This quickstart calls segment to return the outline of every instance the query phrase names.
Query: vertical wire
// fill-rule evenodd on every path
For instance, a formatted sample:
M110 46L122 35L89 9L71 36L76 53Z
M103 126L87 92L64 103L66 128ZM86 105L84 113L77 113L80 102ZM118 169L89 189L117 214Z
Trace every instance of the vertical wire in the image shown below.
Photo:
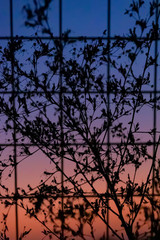
M108 9L107 22L108 38L108 53L107 57L108 61L107 68L107 83L109 83L110 79L110 61L109 63L110 55L110 24L111 18L110 20L111 16L110 17L111 13L111 5L110 0L108 0ZM108 104L107 108L108 113L107 115L108 119L107 119L109 124L110 118L109 120L110 108L110 99L109 84L107 84L107 100ZM108 127L107 141L108 159L108 163L107 163L109 167L110 151L110 127ZM106 239L109 240L109 226L108 228L109 222L109 208L107 208L107 221L108 225L107 226L107 230ZM109 191L108 186L107 184L107 204L109 207L109 197L108 199L109 193L108 195Z
M61 202L62 214L62 222L61 229L62 233L61 234L61 238L64 239L64 191L64 174L63 176L64 168L64 156L63 158L64 150L64 142L63 125L63 109L62 111L63 105L63 91L62 74L62 59L63 55L62 42L62 0L59 0L59 29L60 47L60 107L61 123L60 121L61 127L61 171L61 187L62 193L61 198L62 204Z
M18 240L19 233L18 224L18 200L17 195L18 197L17 182L17 154L16 137L16 124L15 107L15 90L14 73L14 49L13 32L13 4L12 0L10 0L10 29L11 47L11 69L12 81L12 85L13 103L14 118L13 123L13 132L14 150L14 178L15 196L15 215L16 233L16 240Z
M156 0L156 5L155 22L156 26L155 41L155 54L154 52L155 57L154 72L154 97L155 101L154 102L153 119L153 127L154 131L153 142L153 168L152 185L152 199L154 199L155 191L155 179L154 181L155 175L155 167L156 155L155 157L156 141L157 121L157 111L156 107L157 101L156 102L157 92L157 62L158 44L158 31L157 33L158 27L158 4L159 0ZM151 236L153 239L154 219L154 213L153 204L152 206L152 213L151 230Z

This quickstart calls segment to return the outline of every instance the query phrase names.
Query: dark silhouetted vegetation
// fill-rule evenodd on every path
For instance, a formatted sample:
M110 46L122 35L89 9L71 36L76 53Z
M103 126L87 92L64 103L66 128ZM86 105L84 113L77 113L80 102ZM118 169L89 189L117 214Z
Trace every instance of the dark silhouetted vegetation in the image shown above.
M34 0L31 5L26 5L22 11L26 18L25 25L35 30L35 36L28 40L17 37L8 42L7 46L1 49L1 78L0 85L1 91L11 91L9 95L1 94L0 99L0 108L1 116L5 116L4 124L1 128L9 136L7 142L12 143L14 136L10 133L15 126L17 153L17 168L37 152L40 158L49 159L51 166L49 170L45 168L38 186L28 185L27 189L17 188L18 205L28 217L33 218L42 225L44 236L48 239L107 239L105 228L109 229L111 239L159 239L160 229L160 208L159 195L160 191L159 160L159 134L158 129L154 128L152 114L160 109L160 96L156 91L154 79L158 66L158 52L154 53L156 41L159 36L159 11L156 1L132 1L125 13L129 18L133 18L134 27L129 30L126 36L117 36L112 40L106 40L108 32L104 31L102 37L95 40L89 40L83 36L78 39L70 38L72 32L66 31L57 39L52 32L49 21L48 12L53 1L49 0L42 1ZM11 154L9 159L2 159L0 172L2 179L5 172L10 169L8 177L12 177L16 165ZM3 216L4 227L1 233L1 238L7 239L7 215ZM8 210L15 203L15 199L2 200ZM20 233L20 239L29 236L32 230L25 228L23 233ZM97 232L96 221L104 227L99 236ZM4 192L3 197L9 195L7 187L1 184ZM50 39L43 39L39 36L46 36ZM2 145L1 152L6 149Z

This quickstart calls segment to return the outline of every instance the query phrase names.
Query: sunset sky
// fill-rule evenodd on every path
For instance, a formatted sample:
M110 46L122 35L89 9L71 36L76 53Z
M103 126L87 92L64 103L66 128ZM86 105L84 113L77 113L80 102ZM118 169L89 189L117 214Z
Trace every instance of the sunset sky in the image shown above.
M62 0L62 32L69 30L71 30L70 36L75 37L79 36L100 37L107 28L107 0ZM26 158L21 152L21 147L17 147L18 161L20 163L18 166L18 185L19 189L24 188L27 193L29 191L28 184L34 188L48 177L43 175L44 171L53 172L57 169L47 156L35 147L32 147L32 152L36 152L33 154ZM111 0L111 38L116 35L125 36L133 25L133 21L134 20L123 14L127 8L130 1L126 0ZM26 3L31 3L34 1L22 0L13 0L13 30L14 36L34 36L34 30L24 27L25 13L22 6ZM32 240L39 240L43 238L41 225L35 219L25 216L25 211L20 208L19 212L20 234L22 234L23 230L28 231L33 227L33 229L25 239ZM5 46L7 42L3 37L10 37L10 0L0 0L0 45ZM147 105L136 116L136 121L140 123L141 129L143 132L152 130L153 124L153 109ZM49 13L50 26L54 36L59 36L59 0L53 0ZM4 172L2 180L2 184L8 187L10 195L14 192L14 178L13 169L9 168ZM15 233L14 229L15 221L14 219L15 211L13 206L10 206L8 221L9 230L8 234L11 240L15 240ZM141 182L146 180L147 172L151 165L151 162L143 162L143 171L137 171L137 181ZM106 229L106 226L99 220L95 220L94 224L96 231L96 236L98 237L102 236ZM13 156L13 148L8 146L2 153L0 157L0 161L9 159L11 154ZM64 164L64 171L70 176L74 174L74 167L72 163L66 160ZM103 180L98 180L94 187L100 192L105 192L106 184ZM0 143L8 143L8 139L10 136L1 131ZM110 215L111 225L116 225L117 229L121 229L120 223L117 218L116 222L112 214ZM141 72L141 64L144 60L140 57L137 61L135 71L136 73ZM134 174L133 173L129 165L124 176L124 182L127 178L128 173ZM0 221L2 221L2 212L8 211L4 207L0 205ZM150 136L146 136L144 133L141 139L143 141L154 139ZM61 179L60 173L55 174L58 183L60 183ZM1 126L4 126L5 119L2 115L0 121ZM48 109L51 115L50 116L54 115L54 109ZM4 188L0 189L2 195L7 193ZM154 68L151 69L152 80L153 82ZM85 191L89 192L89 186L84 186ZM123 122L129 122L129 118L125 118ZM65 52L68 57L70 53L70 50ZM143 90L152 90L148 86ZM158 122L160 114L159 112L157 115L157 122ZM148 151L152 154L152 150L151 146ZM111 202L111 206L115 209L114 203ZM112 142L117 142L117 138L114 138ZM88 226L86 226L85 231L87 235ZM146 98L149 98L149 94L145 94ZM160 131L160 127L158 123L158 131ZM28 200L24 200L24 203L29 202ZM57 199L56 207L59 204ZM76 226L76 222L71 223ZM154 47L151 51L154 53ZM44 66L40 69L43 71ZM39 31L39 27L35 30ZM144 13L146 9L143 9ZM106 74L106 68L104 68Z

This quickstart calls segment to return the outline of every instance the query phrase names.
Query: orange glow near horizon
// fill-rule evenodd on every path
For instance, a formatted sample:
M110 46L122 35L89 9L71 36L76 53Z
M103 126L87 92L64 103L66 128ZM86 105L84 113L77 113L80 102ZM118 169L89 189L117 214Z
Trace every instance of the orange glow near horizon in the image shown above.
M117 240L116 234L124 240L129 240L124 226L132 226L137 239L149 238L156 228L160 233L160 145L158 141L160 134L160 105L159 42L156 19L160 14L153 11L156 6L155 0L153 5L148 1L133 0L130 4L128 0L35 0L31 1L7 0L1 4L0 13L0 170L0 240L16 240L16 203L18 208L19 240L58 240L64 234L67 240L102 240L107 239L107 231L109 231L109 240ZM158 148L154 163L153 155L157 146ZM146 189L145 198L140 197ZM49 9L44 8L51 2ZM109 224L107 228L107 219Z
M30 184L33 188L39 184L41 184L41 180L45 181L44 180L48 177L44 177L44 171L49 172L54 172L55 168L54 164L43 154L38 151L33 156L29 157L23 161L18 165L18 172L19 170L18 179L18 185L21 189L23 188L27 193L28 189L28 184ZM42 232L44 228L40 222L39 224L38 219L30 218L20 206L19 208L19 225L20 235L24 231L28 231L32 229L30 233L26 237L26 239L31 239L38 240L43 236ZM14 206L11 206L9 211L7 223L8 225L8 229L7 233L11 240L15 240L15 219L15 215ZM137 183L141 183L142 181L146 181L147 172L149 171L152 161L148 161L143 163L137 173L136 180ZM106 230L106 226L97 216L93 222L95 233L96 238L102 237ZM109 221L111 225L114 229L118 230L117 233L122 233L125 237L125 233L121 225L120 221L113 213L109 212ZM12 192L14 192L14 186L13 173L11 177L8 177L9 170L3 174L3 178L7 184L8 189ZM106 189L106 184L104 179L100 179L93 185L99 193L105 193ZM143 206L137 219L140 219L141 228L142 228L141 232L146 231L148 227L147 222L143 227L144 215ZM73 175L75 167L71 164L65 164L64 170L68 177ZM91 230L87 222L84 226L84 234L86 235L86 239L91 239ZM126 173L123 173L125 182L129 173L131 178L133 178L132 168L129 165L126 169ZM66 218L66 222L75 229L78 223L73 219ZM82 187L86 193L91 191L91 187L89 187L87 183ZM60 173L54 175L60 184ZM114 205L110 199L110 206L117 212L115 205ZM46 226L53 228L54 224L48 222ZM26 202L26 206L31 206L28 200L23 200ZM72 187L66 181L65 186ZM113 239L117 239L112 235L110 230L110 233ZM8 155L10 155L12 151L8 151ZM48 180L48 184L50 184L52 180ZM5 189L1 193L5 194ZM138 202L140 198L138 197L136 201ZM41 214L37 214L41 217L39 218L42 219ZM61 208L61 204L59 204L59 208ZM127 211L126 209L126 214L123 214L127 216ZM150 155L152 151L150 148ZM7 207L4 211L7 211ZM53 239L57 239L54 236ZM24 157L22 156L19 160ZM3 211L1 209L1 214ZM158 155L160 151L159 149ZM2 215L1 220L2 222ZM143 171L140 170L143 169ZM136 228L136 222L135 225Z

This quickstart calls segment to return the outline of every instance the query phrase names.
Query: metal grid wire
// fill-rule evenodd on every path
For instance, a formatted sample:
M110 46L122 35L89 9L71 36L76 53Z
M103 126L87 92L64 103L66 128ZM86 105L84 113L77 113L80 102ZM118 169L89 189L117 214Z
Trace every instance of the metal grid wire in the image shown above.
M17 143L16 138L16 128L15 121L13 121L13 144L8 144L4 143L0 144L2 146L12 146L14 150L14 183L15 193L14 197L15 201L15 214L16 236L16 240L20 239L19 238L18 215L18 203L19 197L18 193L17 172L17 147L21 146L21 144ZM108 9L106 22L107 30L107 37L99 37L109 43L116 38L111 36L111 0L106 0L107 9ZM10 40L13 47L15 37L14 37L13 8L14 0L9 0L10 6L10 36L0 36L0 40ZM62 8L63 0L59 0L59 36L54 38L63 41L63 34L62 23L63 19L62 14ZM157 62L155 62L154 67L154 87L153 91L143 91L144 94L151 93L155 96L153 97L156 98L158 93L160 93L160 91L157 91ZM13 102L13 107L15 107L16 96L24 92L16 92L14 81L11 82L13 82L11 91L4 91L0 93L7 94L13 94L14 101ZM60 83L60 91L54 92L59 94L60 100L60 105L62 110L63 100L62 102L63 94L63 81L62 79L61 68L59 77ZM69 39L79 40L83 39L90 40L95 40L100 38L97 36L90 37L88 36L81 37L77 36L78 37L69 36ZM155 101L153 111L153 128L156 129L157 127L157 114L156 103ZM61 147L63 150L63 112L61 109ZM25 36L17 37L16 35L16 39L18 38L24 40L36 40L36 35L35 37ZM116 145L119 143L110 143L110 134L108 130L107 140L106 144L108 148L112 145ZM11 66L12 78L14 80L14 54L12 51L12 62ZM158 40L160 40L160 36L155 39L155 56L157 56L158 50ZM111 93L107 88L106 90L107 97L108 103L108 108L110 108L110 97ZM107 76L107 81L109 81L110 71L110 64L108 63L106 68ZM153 154L154 156L154 151L156 144L156 132L154 132L154 139L152 144L153 146ZM158 196L155 192L154 181L154 177L153 175L152 192L152 196ZM64 199L66 196L62 194L61 198L62 206L62 212L64 207ZM64 160L62 156L61 161L61 168L63 173L64 167ZM61 174L62 190L64 187L63 185L64 181L64 177L62 173ZM106 227L106 234L108 240L109 238L109 229L110 228ZM1 199L12 199L14 196L6 196L5 198L1 196ZM20 198L33 198L33 194L32 196L27 195ZM46 40L50 40L50 38L42 36L43 37L37 37ZM107 208L107 220L109 223L109 211ZM156 10L155 18L157 22L158 9ZM63 225L64 225L62 222L62 236L64 236L64 232ZM87 197L96 197L94 194L86 196ZM127 37L119 36L122 39L127 39ZM63 56L63 52L61 52L61 60ZM25 144L28 146L34 146L31 144ZM68 195L67 198L72 197L72 195ZM109 51L108 53L108 59L110 58ZM140 142L139 145L146 143ZM158 0L156 0L157 6L158 4ZM146 38L141 37L141 40ZM96 91L91 92L96 94ZM67 93L72 93L68 91ZM154 169L153 174L154 176ZM109 204L109 198L108 201Z

